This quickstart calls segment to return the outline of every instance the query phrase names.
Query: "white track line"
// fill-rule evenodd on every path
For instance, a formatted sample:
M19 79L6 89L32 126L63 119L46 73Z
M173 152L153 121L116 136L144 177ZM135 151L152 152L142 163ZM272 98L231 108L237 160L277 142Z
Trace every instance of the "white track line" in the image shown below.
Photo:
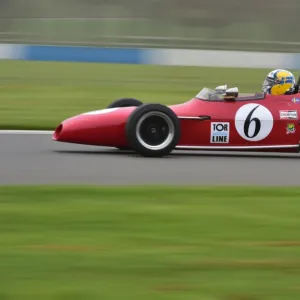
M21 134L35 135L33 134L38 135L53 134L54 131L38 130L0 130L0 134L20 134L23 135Z

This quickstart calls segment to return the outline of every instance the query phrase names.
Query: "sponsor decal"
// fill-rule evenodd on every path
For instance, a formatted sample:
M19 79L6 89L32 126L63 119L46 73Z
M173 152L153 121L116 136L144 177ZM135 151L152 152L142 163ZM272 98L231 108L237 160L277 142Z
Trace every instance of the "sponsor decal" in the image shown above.
M240 107L237 111L235 117L235 127L239 135L245 140L253 142L260 141L266 138L271 132L273 127L274 121L272 114L265 106L254 103L246 104Z
M229 143L230 127L230 123L228 122L212 122L211 125L211 137L210 142L213 143Z
M294 98L293 97L292 102L295 103L299 104L300 102L300 98Z
M280 119L298 119L298 115L296 110L280 110Z
M286 134L291 134L295 133L296 129L295 126L296 125L292 123L288 123L286 127Z

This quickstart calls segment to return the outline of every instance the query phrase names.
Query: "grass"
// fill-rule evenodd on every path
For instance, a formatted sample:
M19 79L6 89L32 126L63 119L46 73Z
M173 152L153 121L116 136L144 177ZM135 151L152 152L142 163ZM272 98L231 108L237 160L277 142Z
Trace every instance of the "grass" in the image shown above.
M123 97L134 97L146 102L160 102L166 104L180 103L188 100L198 93L204 86L213 87L224 84L231 86L238 86L241 93L261 91L261 84L269 70L186 67L177 67L142 65L125 65L103 64L42 62L12 61L0 61L0 129L54 129L60 121L75 114L86 111L104 108L113 100Z
M128 187L124 188L106 187L2 187L0 189L0 299L73 299L134 299L245 300L298 300L300 295L300 241L299 237L300 225L300 188L208 188Z

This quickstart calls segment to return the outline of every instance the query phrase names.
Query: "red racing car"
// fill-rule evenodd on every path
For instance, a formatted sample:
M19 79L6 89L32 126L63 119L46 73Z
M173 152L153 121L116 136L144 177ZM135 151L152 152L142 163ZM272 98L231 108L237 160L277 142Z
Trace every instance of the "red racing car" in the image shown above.
M204 88L194 97L185 103L167 106L155 103L145 104L135 99L119 99L110 104L107 108L80 114L65 120L56 128L52 138L56 141L61 142L101 146L115 147L121 149L131 149L143 156L154 157L161 157L167 155L174 150L204 150L282 152L299 152L300 137L299 118L300 94L276 96L257 93L251 96L239 97L237 88L229 89L221 93L214 89Z

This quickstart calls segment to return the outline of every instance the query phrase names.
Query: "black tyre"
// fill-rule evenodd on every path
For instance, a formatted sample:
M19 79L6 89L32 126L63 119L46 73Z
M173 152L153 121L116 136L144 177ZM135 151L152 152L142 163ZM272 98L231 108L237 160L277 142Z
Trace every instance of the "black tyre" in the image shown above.
M169 108L160 104L143 104L133 111L127 120L126 131L127 140L132 149L143 156L150 157L161 157L169 154L174 149L178 142L181 134L180 123L175 113Z
M109 108L125 107L129 107L132 106L137 107L143 104L144 103L136 99L130 98L121 98L123 99L118 99L114 101L106 107Z
M107 108L127 107L133 106L136 107L140 106L144 103L136 99L132 98L122 98L114 101L105 108L109 109ZM131 150L131 148L129 147L118 147L119 150Z

